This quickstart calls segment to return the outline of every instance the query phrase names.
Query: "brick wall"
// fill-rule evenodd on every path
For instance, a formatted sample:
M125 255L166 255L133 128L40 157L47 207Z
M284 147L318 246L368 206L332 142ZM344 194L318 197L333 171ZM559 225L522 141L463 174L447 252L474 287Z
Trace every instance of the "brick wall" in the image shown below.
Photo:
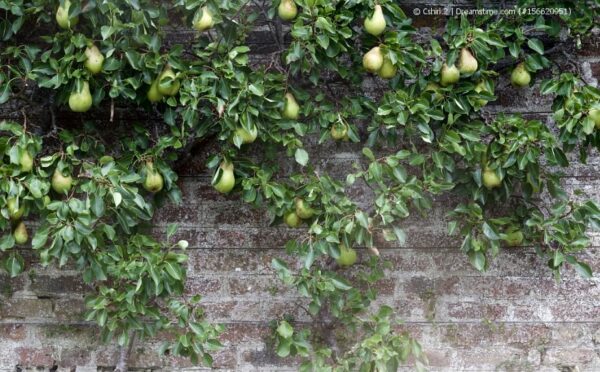
M448 371L464 370L559 371L600 371L600 276L585 280L569 269L558 284L531 247L504 249L484 275L474 270L460 251L456 239L447 236L445 214L457 201L441 197L426 218L412 217L402 223L409 237L404 247L381 243L382 256L394 263L381 285L380 302L393 306L406 322L403 326L422 342L433 370ZM236 196L221 196L210 187L210 176L203 165L211 145L198 150L191 162L180 173L184 204L160 209L155 220L156 231L161 231L170 222L180 223L179 236L190 241L188 292L202 294L209 319L225 323L224 349L216 355L215 368L226 370L295 370L293 361L278 359L266 344L268 321L284 314L294 314L299 321L309 321L295 306L304 301L295 291L281 287L270 266L271 258L283 256L282 245L299 231L280 226L269 227L265 212L247 206ZM98 343L96 327L81 320L86 287L74 269L42 268L28 249L23 251L31 269L13 280L0 272L0 371L44 369L87 371L113 367L119 354L116 346ZM535 88L516 91L504 82L498 88L499 99L486 110L522 113L531 118L539 118L551 125L549 100L535 94ZM311 158L322 170L341 177L353 161L360 161L360 145L327 143L309 147ZM573 164L562 181L569 190L583 189L590 198L600 199L600 157L594 153L587 165ZM130 364L131 368L173 370L189 366L188 362L157 355L160 339L136 343ZM583 69L600 80L600 40L589 41L577 58ZM600 270L600 235L593 235L594 248L586 252L584 258L596 270ZM123 108L116 111L118 126L143 117ZM415 21L419 25L443 24L443 19L422 17ZM267 44L256 45L257 57L270 50ZM181 42L192 35L179 32L172 39ZM101 121L107 117L100 111L94 114ZM351 190L358 196L362 190Z

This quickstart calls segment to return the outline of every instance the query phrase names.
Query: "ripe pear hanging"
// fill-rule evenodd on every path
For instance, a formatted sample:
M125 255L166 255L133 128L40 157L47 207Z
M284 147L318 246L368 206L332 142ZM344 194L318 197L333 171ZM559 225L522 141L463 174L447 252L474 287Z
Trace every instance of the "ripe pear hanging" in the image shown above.
M28 239L28 233L25 225L22 221L18 223L13 232L13 236L16 243L17 244L21 245L27 243Z
M525 67L524 63L519 63L511 73L511 80L512 84L516 87L523 87L528 86L531 80L531 76Z
M234 168L233 164L227 161L223 161L215 173L213 177L212 183L214 188L218 191L222 193L229 193L233 189L235 185L235 181ZM219 179L219 173L221 174Z
M459 81L460 77L460 73L459 71L454 64L451 66L446 65L448 64L444 64L442 67L441 74L441 78L440 83L442 86L446 86L454 84Z
M52 189L59 194L65 194L71 189L73 181L72 177L69 175L65 176L60 172L56 169L53 174L51 182Z
M374 36L378 36L383 33L386 27L386 22L381 5L377 4L374 9L372 16L365 18L364 23L364 27L366 32Z
M92 97L89 88L89 84L87 81L82 83L80 91L73 91L69 97L68 103L72 111L77 112L86 112L91 108L92 104Z
M278 7L278 14L281 19L285 21L289 21L295 18L297 15L298 10L294 0L281 0L281 1Z
M475 58L467 48L462 48L458 64L459 66L459 72L462 74L468 74L476 72L478 68L478 62Z
M384 57L380 47L374 47L368 52L363 56L363 67L368 71L373 73L377 73L381 68L383 64Z
M172 96L176 95L179 90L180 86L180 81L176 78L176 74L174 72L168 65L158 78L158 91L161 95L168 96Z
M394 78L397 72L397 66L393 65L390 59L384 56L384 60L381 68L379 69L378 74L381 78L386 79L390 79Z
M78 17L69 18L69 14L71 3L69 0L65 0L62 6L59 5L55 16L57 23L59 27L64 29L68 29L73 26L75 26L78 22Z
M104 60L104 56L96 46L92 44L91 46L87 47L85 51L86 59L84 65L89 72L93 74L98 74L102 69Z
M156 193L162 190L164 182L163 178L159 171L155 169L152 162L146 162L146 177L143 184L144 189L152 193Z
M285 119L296 120L299 118L300 107L292 93L286 93L284 99L285 100L282 115Z
M202 32L211 28L214 26L214 20L212 15L208 7L204 6L202 9L202 15L193 23L193 27L197 30Z

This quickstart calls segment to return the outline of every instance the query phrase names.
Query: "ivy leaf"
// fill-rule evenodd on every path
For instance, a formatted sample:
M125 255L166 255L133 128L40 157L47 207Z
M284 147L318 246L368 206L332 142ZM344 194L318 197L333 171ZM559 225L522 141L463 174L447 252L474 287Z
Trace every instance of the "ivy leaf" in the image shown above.
M486 263L485 255L480 251L470 251L468 254L470 262L478 271L484 271L485 269L485 261Z

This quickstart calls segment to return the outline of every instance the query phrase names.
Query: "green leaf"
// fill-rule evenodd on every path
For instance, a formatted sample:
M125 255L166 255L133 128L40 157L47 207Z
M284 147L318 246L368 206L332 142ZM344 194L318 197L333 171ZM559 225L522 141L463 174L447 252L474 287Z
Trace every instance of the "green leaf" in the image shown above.
M535 51L539 54L544 54L544 47L543 43L539 40L535 38L530 38L527 43L528 47Z
M479 271L483 271L485 270L485 266L486 260L485 255L480 251L469 251L468 255L469 257L470 263Z
M295 152L295 159L300 165L305 166L307 165L309 159L309 155L308 154L304 149L298 148Z

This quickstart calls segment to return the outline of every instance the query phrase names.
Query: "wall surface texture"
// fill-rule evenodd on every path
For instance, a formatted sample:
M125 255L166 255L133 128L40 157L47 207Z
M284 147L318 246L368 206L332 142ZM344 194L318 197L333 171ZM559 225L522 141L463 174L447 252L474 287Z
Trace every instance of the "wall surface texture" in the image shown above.
M380 302L392 305L405 321L404 327L422 342L429 358L431 370L450 371L466 370L487 371L600 371L600 278L597 273L592 280L581 279L572 269L566 271L558 284L531 247L504 249L485 274L474 270L459 249L459 242L446 235L446 214L458 201L441 198L428 216L410 218L403 223L409 238L404 246L381 246L381 254L394 264L382 283ZM193 160L180 169L180 186L184 195L184 204L161 209L155 219L158 233L170 222L180 223L179 236L190 241L188 292L202 294L209 319L226 324L227 330L223 337L225 348L216 355L215 368L224 370L295 371L293 362L280 360L266 344L269 331L268 321L284 314L294 314L299 321L308 321L296 305L304 301L295 291L287 289L276 279L270 266L271 258L285 255L281 247L299 231L280 226L270 227L264 211L250 208L235 196L224 197L213 190L203 162L212 149L208 146L196 150ZM0 371L30 370L91 371L110 369L119 357L116 346L98 343L96 327L81 320L86 289L77 271L70 269L42 268L26 249L23 254L30 258L27 272L12 280L0 271ZM517 91L503 80L498 89L499 100L485 109L491 113L505 111L524 114L527 118L538 118L551 125L549 98L537 96L536 87ZM310 148L311 158L322 170L340 176L360 159L360 146L328 143ZM574 163L562 181L570 190L581 189L591 198L600 200L600 156L593 152L587 165ZM131 369L172 370L191 367L187 362L158 356L156 351L160 344L157 340L135 344L130 363ZM576 59L591 78L600 79L600 41L597 37L587 42ZM115 112L116 123L108 124L106 113L97 112L98 126L125 125L136 118L123 107ZM595 271L600 271L600 236L595 235L594 246L583 257ZM442 18L420 17L415 24L425 27L444 23ZM192 35L176 31L173 37L177 43ZM256 44L257 55L268 52L268 46ZM364 85L375 84L367 79Z

